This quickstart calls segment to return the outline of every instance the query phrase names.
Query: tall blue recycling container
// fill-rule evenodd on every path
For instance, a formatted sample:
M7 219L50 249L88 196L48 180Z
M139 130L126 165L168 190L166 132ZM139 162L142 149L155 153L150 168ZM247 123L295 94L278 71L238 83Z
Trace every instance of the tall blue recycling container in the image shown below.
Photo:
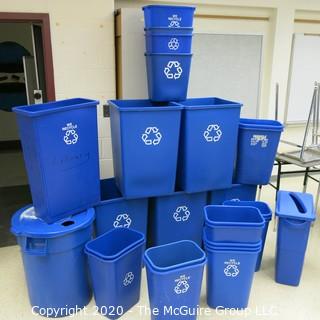
M203 273L203 269L206 262L206 258L205 254L198 245L191 241L184 240L156 247L149 248L145 253L144 258L147 273L148 289L151 310L159 310L159 314L152 313L151 318L153 320L182 319L195 320L197 317L197 309L200 299L200 295Z
M144 15L145 27L149 28L152 27L157 27L180 28L189 28L193 26L193 19L195 7L189 6L180 6L158 5L148 5L143 7Z
M118 228L110 231L87 243L85 249L88 259L94 294L96 304L100 313L101 314L111 319L116 319L120 317L138 302L140 298L140 292L141 276L143 252L145 244L145 238L143 234L135 230L124 228Z
M231 188L216 190L209 192L208 199L208 204L217 205L221 205L224 201L231 200L250 201L254 201L256 197L256 194L257 186L255 185L233 184Z
M19 210L13 215L11 223L11 232L16 235L21 251L30 302L35 312L46 311L45 317L60 317L72 315L75 308L81 308L87 305L91 298L91 290L89 283L87 265L84 250L85 243L91 239L92 233L92 225L94 218L94 211L92 208L78 214L56 222L52 224L48 224L36 216L34 207L28 206ZM53 313L54 308L57 313Z
M267 203L260 201L226 201L222 204L226 205L237 206L245 206L254 207L258 209L262 215L265 221L264 228L263 227L261 250L257 260L256 271L259 271L261 266L262 258L264 250L265 243L268 230L269 222L271 221L272 217L272 211L268 205Z
M181 107L175 105L171 103L160 105L154 104L148 100L109 100L110 108L112 144L114 169L117 185L125 198L138 198L170 194L174 192L177 162L180 124L181 112Z
M95 224L96 235L98 236L114 228L129 228L137 230L141 232L146 236L147 232L148 204L148 198L132 199L127 199L123 198L116 185L114 178L109 178L100 181L101 189L101 202L95 206L96 217Z
M177 184L180 189L189 192L197 192L228 188L232 186L232 179L237 147L237 138L241 105L242 104L214 97L202 98L189 99L179 103L183 108L181 123L181 134L178 167Z
M48 223L54 222L71 214L80 212L100 202L98 141L97 124L97 114L96 107L99 101L77 98L27 106L17 107L13 109L17 116L24 157L36 215Z
M236 183L260 185L264 185L269 183L270 178L280 138L281 133L283 130L283 126L280 122L272 120L252 119L241 119L239 127L238 146L237 161L236 165L235 178Z
M152 246L156 246L181 240L192 240L201 246L202 242L202 233L204 221L203 214L203 208L206 204L207 199L207 194L204 192L200 193L188 194L184 192L176 192L168 196L157 197L150 200L150 233L149 238Z
M301 278L307 246L311 222L316 218L312 195L307 193L292 192L286 191L279 191L277 195L276 214L279 218L277 238L276 261L275 281L279 283L294 286L298 286Z
M181 101L187 99L187 94L189 79L192 55L191 53L178 54L176 53L145 53L146 58L147 78L149 99L156 102L169 101Z

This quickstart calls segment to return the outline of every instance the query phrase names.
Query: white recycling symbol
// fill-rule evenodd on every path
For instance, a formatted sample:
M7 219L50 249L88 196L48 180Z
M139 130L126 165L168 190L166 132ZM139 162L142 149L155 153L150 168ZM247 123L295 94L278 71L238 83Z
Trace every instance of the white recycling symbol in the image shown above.
M71 129L66 131L63 140L64 138L64 141L67 145L76 144L78 140L78 135L74 129Z
M260 141L261 143L261 147L263 148L267 147L268 143L268 139L267 135L253 135L251 139L251 146L255 146L259 144Z
M228 277L236 277L239 273L240 271L237 265L230 264L226 266L224 270L224 274Z
M180 78L183 71L183 70L179 61L169 61L167 65L164 69L164 74L166 75L167 79L172 79L176 80Z
M172 20L169 25L169 28L175 28L173 27L179 28L180 26L180 25L179 21L173 20Z
M222 135L222 130L221 130L219 125L217 124L210 124L204 132L203 135L207 142L217 142L221 139Z
M190 286L188 283L188 278L184 275L183 275L179 278L175 280L176 284L174 288L175 293L178 294L182 294L186 293L189 290Z
M161 142L162 136L162 135L158 128L156 127L147 127L141 137L145 145L157 145Z
M174 50L174 51L178 49L180 44L179 45L179 40L176 38L171 38L169 42L168 43L168 47L170 50Z
M173 217L177 222L186 221L189 219L191 213L190 212L187 206L178 206L175 211L173 215Z
M133 281L134 280L134 276L133 272L128 272L125 276L124 280L123 281L123 285L126 286L130 285Z
M123 214L119 214L116 218L113 224L114 228L129 228L131 225L132 221L129 215L125 213Z

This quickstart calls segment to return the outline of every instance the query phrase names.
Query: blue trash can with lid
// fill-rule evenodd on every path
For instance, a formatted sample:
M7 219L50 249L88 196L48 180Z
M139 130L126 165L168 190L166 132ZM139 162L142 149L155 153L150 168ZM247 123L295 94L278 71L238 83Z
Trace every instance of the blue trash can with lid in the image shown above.
M125 198L142 198L170 194L174 192L175 184L178 150L181 112L181 107L171 103L157 104L147 100L109 100L110 108L111 129L114 171L117 185Z
M206 191L228 188L232 187L232 179L237 147L237 138L240 114L241 103L226 100L215 97L189 99L178 103L183 109L181 123L181 133L179 155L177 181L177 186L188 193Z
M280 138L281 133L283 130L283 126L279 121L260 119L240 119L238 142L238 148L235 175L235 182L237 183L259 185L265 185L269 183L270 178Z
M97 117L96 107L99 101L78 98L18 107L13 109L17 116L18 123L24 158L36 215L48 223L52 223L71 214L80 212L94 205L100 201L98 144Z
M279 217L277 236L276 261L275 281L279 283L294 286L298 286L301 278L308 241L311 222L316 219L315 210L313 204L313 196L307 193L303 193L286 191L279 191L277 195L276 212L276 216Z
M75 308L82 308L88 304L92 296L89 281L87 265L86 259L84 251L85 243L91 239L93 226L94 212L92 208L73 216L61 220L51 224L48 224L36 216L34 207L28 206L19 210L13 215L11 223L11 232L17 237L17 241L20 247L28 290L30 303L34 311L47 310L46 317L60 317L72 315ZM50 312L54 307L58 314Z

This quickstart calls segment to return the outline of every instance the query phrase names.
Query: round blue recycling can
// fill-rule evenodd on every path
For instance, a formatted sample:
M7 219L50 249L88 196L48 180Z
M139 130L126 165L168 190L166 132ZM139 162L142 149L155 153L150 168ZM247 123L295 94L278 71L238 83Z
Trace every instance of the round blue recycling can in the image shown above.
M152 310L159 310L151 315L151 320L184 319L193 320L197 319L197 308L199 307L200 295L203 273L203 269L206 262L206 256L202 249L192 241L185 240L183 241L175 242L168 244L147 249L144 256L146 266L150 306Z
M180 6L158 5L148 5L143 7L144 14L145 28L156 27L163 27L174 28L189 27L189 28L193 26L193 19L195 7L189 6Z
M92 281L95 300L98 309L101 314L111 319L116 319L120 317L138 302L140 298L140 290L143 253L145 245L145 236L140 232L131 229L123 228L116 228L87 243L85 250L88 257L89 267Z
M20 245L25 274L29 295L29 299L34 311L44 313L48 317L62 317L74 314L74 308L81 308L87 305L91 298L91 289L89 285L87 265L84 250L85 243L92 238L92 225L94 218L94 210L90 209L74 216L69 217L51 224L47 224L41 219L36 217L33 206L28 206L19 210L13 215L11 229L12 233L16 235L19 246Z
M192 54L167 54L163 53L154 54L147 53L146 56L147 78L149 99L156 102L167 101L180 101L186 99L187 95Z

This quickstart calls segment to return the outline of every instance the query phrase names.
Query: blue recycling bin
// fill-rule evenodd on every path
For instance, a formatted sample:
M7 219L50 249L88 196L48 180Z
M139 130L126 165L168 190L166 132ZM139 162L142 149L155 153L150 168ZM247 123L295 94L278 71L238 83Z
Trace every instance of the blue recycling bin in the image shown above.
M174 193L177 162L180 124L181 112L181 107L175 105L171 103L158 105L147 100L109 100L110 108L111 130L114 171L117 184L124 198L143 198L168 194Z
M148 5L143 7L144 15L145 27L149 28L152 27L163 27L174 28L193 27L193 19L195 7L191 6L180 6L158 5Z
M36 215L48 223L52 223L58 220L91 207L100 201L98 140L97 121L97 114L96 107L99 101L79 98L71 99L28 106L17 107L12 110L16 113L27 173Z
M101 189L101 202L95 206L96 217L95 224L96 235L98 236L114 228L129 228L137 230L141 232L146 236L147 232L148 204L148 198L132 199L127 199L123 198L116 185L115 178L109 178L100 181Z
M224 203L225 201L230 200L250 201L254 201L256 197L257 186L255 185L233 184L232 183L232 187L226 189L216 190L209 192L208 197L208 204L216 205L220 205Z
M238 142L238 149L235 176L236 183L259 185L265 185L269 183L270 178L280 138L281 133L283 130L283 126L280 122L272 120L256 119L240 119Z
M159 314L152 313L151 320L184 319L193 320L197 319L196 311L200 301L200 296L203 273L203 269L206 262L206 258L205 254L201 248L193 242L185 240L147 249L144 256L147 274L148 289L150 306L151 310L159 310Z
M188 53L183 54L165 53L145 53L146 58L147 78L149 99L156 102L169 101L180 101L186 99L187 95L192 54Z
M203 214L203 208L206 204L207 199L207 195L205 192L201 193L188 194L184 192L176 192L168 196L157 197L150 200L150 225L149 238L151 246L156 246L181 240L192 240L200 246L202 245L202 233L204 221Z
M279 191L277 195L276 214L279 219L277 236L276 259L276 264L275 279L277 283L294 286L298 286L301 278L308 241L311 222L316 219L315 210L313 204L313 196L307 193L303 193L286 191Z
M242 104L214 97L202 98L189 99L179 103L183 108L181 123L181 134L179 154L177 181L177 186L182 190L189 192L197 192L228 188L232 187L232 179L237 147L237 140L240 112Z
M31 205L21 209L14 214L11 221L11 232L17 237L17 241L20 246L30 303L33 308L33 311L49 317L62 317L74 314L74 308L82 308L88 304L92 295L89 280L86 260L84 252L85 243L91 239L92 233L92 226L94 218L94 211L92 208L73 216L61 220L51 224L46 223L35 214L35 209Z
M254 243L261 241L264 226L265 222L263 217L257 208L244 206L209 205L204 208L205 222L205 228L204 228L207 239L212 242L231 242Z
M85 249L88 259L94 294L96 304L101 315L105 316L110 319L116 319L120 317L138 302L140 298L140 290L143 253L145 244L145 237L142 233L135 230L124 228L117 228L106 233L87 243Z

